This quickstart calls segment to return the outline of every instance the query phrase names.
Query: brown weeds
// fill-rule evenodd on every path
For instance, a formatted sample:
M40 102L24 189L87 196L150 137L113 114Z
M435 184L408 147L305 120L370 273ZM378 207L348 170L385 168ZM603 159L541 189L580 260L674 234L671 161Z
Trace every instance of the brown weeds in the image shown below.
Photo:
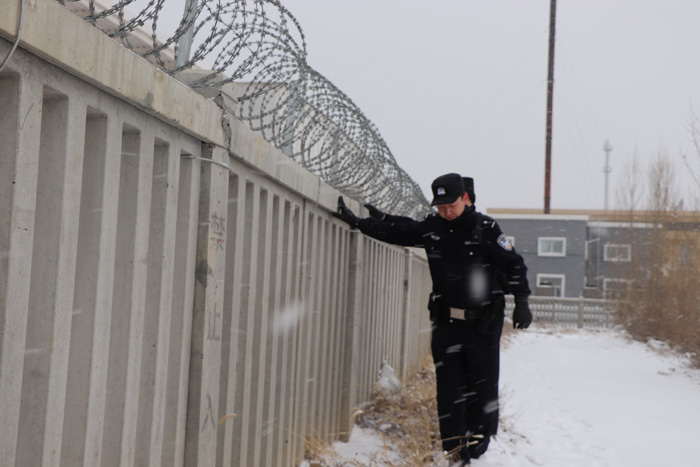
M356 426L373 430L384 440L385 452L381 455L382 461L371 464L398 467L432 467L449 465L442 451L437 412L435 371L431 355L427 355L418 369L411 371L402 382L403 389L398 393L393 395L377 386L372 394L370 405L357 413ZM314 440L313 447L307 451L307 459L325 459L314 465L343 467L358 465L352 460L340 460L331 446L325 445L319 440ZM393 463L387 461L389 444L404 457L402 461ZM501 435L508 437L515 437L519 436L501 419ZM503 391L501 398L501 408L509 397L508 391ZM507 341L514 331L510 332L504 327L504 340Z
M399 450L405 457L405 466L422 466L435 465L436 460L441 456L440 440L435 393L435 372L431 357L427 356L419 369L410 372L403 382L403 390L394 396L377 387L372 393L372 404L358 420L358 426L374 429Z

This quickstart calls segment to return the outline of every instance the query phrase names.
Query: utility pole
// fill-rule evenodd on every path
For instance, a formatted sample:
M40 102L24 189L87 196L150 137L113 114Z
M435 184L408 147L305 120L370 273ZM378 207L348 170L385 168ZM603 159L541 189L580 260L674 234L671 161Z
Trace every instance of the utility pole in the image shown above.
M603 169L605 176L605 187L604 206L604 210L608 211L608 204L609 174L612 170L609 164L609 154L612 150L614 148L610 145L609 140L606 140L604 144L603 151L604 149L606 155L605 158L605 165Z
M545 185L544 208L544 214L550 214L551 158L552 136L552 112L553 94L554 72L555 29L556 9L556 0L551 0L550 9L549 46L548 77L547 104L546 142L545 169Z

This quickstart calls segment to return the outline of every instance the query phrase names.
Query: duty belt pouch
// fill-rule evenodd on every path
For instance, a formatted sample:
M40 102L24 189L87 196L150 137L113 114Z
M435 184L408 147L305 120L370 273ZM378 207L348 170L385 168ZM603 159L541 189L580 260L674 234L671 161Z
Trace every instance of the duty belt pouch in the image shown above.
M440 295L433 293L431 293L429 298L428 309L430 313L430 320L434 322L445 322L449 320L450 310L449 305L442 299Z

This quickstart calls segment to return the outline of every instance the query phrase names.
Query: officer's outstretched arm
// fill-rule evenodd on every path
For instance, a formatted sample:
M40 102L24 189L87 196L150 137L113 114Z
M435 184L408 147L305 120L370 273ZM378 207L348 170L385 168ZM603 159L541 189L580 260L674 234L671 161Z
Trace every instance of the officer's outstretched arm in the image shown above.
M414 221L414 219L410 217L404 216L399 216L386 213L378 209L371 204L368 203L364 205L368 210L371 217L384 221L392 223L406 223Z
M378 209L370 203L367 203L363 205L367 208L371 217L381 220L384 220L387 214Z
M378 219L373 217L365 218L359 218L346 206L342 197L338 198L338 211L332 214L347 223L352 227L360 229L364 234L381 241L393 244L405 246L415 246L420 245L422 240L421 223L410 219L406 222L397 224L387 222L383 222Z

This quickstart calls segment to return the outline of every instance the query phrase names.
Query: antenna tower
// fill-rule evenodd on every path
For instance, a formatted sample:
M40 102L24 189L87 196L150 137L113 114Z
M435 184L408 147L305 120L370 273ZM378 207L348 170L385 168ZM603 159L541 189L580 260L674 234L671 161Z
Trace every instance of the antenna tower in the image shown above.
M604 206L604 210L608 210L609 177L609 175L612 170L609 164L609 155L613 148L607 139L604 144L603 149L605 152L605 165L603 169L605 176L605 187Z

